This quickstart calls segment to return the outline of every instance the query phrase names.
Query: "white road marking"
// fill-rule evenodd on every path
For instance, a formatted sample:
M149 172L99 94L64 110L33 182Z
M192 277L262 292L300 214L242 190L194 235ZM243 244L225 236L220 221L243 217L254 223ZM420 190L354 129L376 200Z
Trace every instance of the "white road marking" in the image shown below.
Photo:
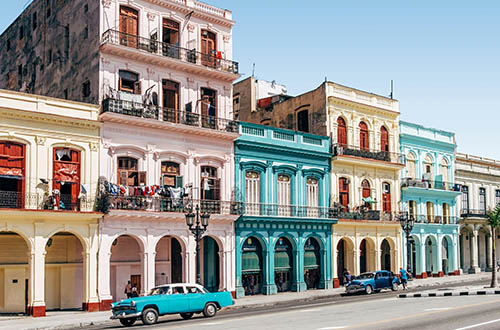
M206 326L219 325L225 323L225 321L218 321L214 322L208 322L202 324Z
M454 330L461 330L470 329L493 323L500 322L500 319L495 319L497 320L493 320L477 324L461 328L460 328Z
M308 309L300 310L298 311L302 313L313 312L317 312L323 310L320 308L312 308Z
M426 309L423 311L435 311L448 310L452 308L450 307L445 307L441 308L434 308Z
M343 329L347 327L345 326L338 326L334 327L325 327L317 329L318 330L330 330Z

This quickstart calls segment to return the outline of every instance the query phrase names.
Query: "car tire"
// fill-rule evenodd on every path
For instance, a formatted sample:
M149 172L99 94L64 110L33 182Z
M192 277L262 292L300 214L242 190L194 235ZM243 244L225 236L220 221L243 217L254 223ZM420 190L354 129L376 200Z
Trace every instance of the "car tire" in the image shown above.
M180 313L180 315L183 319L187 320L192 318L194 314L195 313Z
M371 285L367 285L365 288L365 292L368 296L369 295L373 293L373 289Z
M143 324L147 325L151 325L155 324L158 320L158 312L153 308L148 308L142 312L142 318Z
M394 282L393 284L392 282L392 285L391 290L394 291L398 291L399 287L399 286L398 284Z
M135 323L136 319L126 318L128 319L119 319L120 322L123 326L128 327L132 326Z
M217 306L213 303L207 303L203 311L203 315L208 318L211 317L215 316L217 312Z

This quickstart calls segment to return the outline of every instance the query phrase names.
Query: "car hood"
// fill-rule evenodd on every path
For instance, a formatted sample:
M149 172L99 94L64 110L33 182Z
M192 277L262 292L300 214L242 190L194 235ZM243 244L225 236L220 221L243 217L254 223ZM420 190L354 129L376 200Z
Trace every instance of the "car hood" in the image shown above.
M363 284L369 281L370 280L354 280L350 282L350 285L358 285Z
M141 297L137 297L126 299L124 299L118 302L113 303L113 306L126 305L131 305L131 302L134 301L135 303L143 301L151 300L152 296L139 296Z

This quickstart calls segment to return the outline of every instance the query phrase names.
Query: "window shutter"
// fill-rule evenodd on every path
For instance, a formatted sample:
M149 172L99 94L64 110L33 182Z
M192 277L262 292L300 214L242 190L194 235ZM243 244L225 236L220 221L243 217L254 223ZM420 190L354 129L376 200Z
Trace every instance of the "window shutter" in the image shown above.
M215 179L214 182L214 199L216 200L220 200L220 179Z
M145 171L141 171L140 173L139 171L139 185L144 184L145 186L146 182L146 173Z
M175 179L175 187L178 188L182 188L183 186L183 176L176 176Z
M140 94L138 95L142 94L141 83L140 81L136 81L135 83L134 81L134 94Z
M128 175L127 171L119 171L118 174L119 182L117 182L121 185L127 185L127 179Z

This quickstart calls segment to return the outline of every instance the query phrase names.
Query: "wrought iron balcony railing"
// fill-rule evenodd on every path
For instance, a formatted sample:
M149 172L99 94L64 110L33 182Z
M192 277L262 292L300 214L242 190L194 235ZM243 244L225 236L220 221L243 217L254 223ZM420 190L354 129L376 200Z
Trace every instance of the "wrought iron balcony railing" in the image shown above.
M486 209L462 209L461 212L461 217L467 218L469 217L473 217L486 218L486 213L487 213Z
M332 149L334 157L343 155L347 156L351 156L370 159L387 162L401 164L405 164L405 156L399 153L384 151L377 150L373 149L361 148L359 146L355 146L338 144L333 144Z
M99 198L107 198L109 203L109 210L116 210L146 211L151 212L169 212L186 213L193 209L196 205L200 205L200 212L203 213L227 215L238 215L242 212L240 203L230 201L208 200L202 200L187 198L175 198L159 196L133 196L109 195Z
M424 215L416 215L415 219L415 223L436 224L457 224L459 221L459 217L455 216L444 216Z
M331 218L330 208L326 207L313 207L307 206L285 205L270 204L258 203L242 203L242 215L253 216L267 216L288 217L311 218Z
M431 189L445 190L459 192L461 188L461 184L455 184L450 182L436 181L429 180L423 179L418 179L406 178L401 180L401 187L403 188L407 187L411 187Z
M47 193L24 193L12 191L0 191L0 209L20 209L41 210L64 211L93 212L94 208L95 198L88 196L83 196L79 198L74 198L70 195L60 195L59 197L55 197Z
M398 216L399 212L388 212L377 210L352 211L347 211L340 208L337 209L333 208L331 210L333 218L352 220L361 220L384 221L396 221Z
M162 42L154 39L150 39L125 33L115 30L110 29L103 33L101 42L103 44L107 43L117 45L138 49L149 53L158 55L181 61L182 62L208 67L219 71L238 74L239 70L238 63L230 60L223 59L219 51L209 55L195 50L197 49L188 49Z
M238 131L238 122L233 120L224 119L211 116L203 115L196 113L160 107L161 106L149 105L130 101L108 98L102 101L102 113L109 112L142 118L158 120L179 124L228 132L237 133Z

